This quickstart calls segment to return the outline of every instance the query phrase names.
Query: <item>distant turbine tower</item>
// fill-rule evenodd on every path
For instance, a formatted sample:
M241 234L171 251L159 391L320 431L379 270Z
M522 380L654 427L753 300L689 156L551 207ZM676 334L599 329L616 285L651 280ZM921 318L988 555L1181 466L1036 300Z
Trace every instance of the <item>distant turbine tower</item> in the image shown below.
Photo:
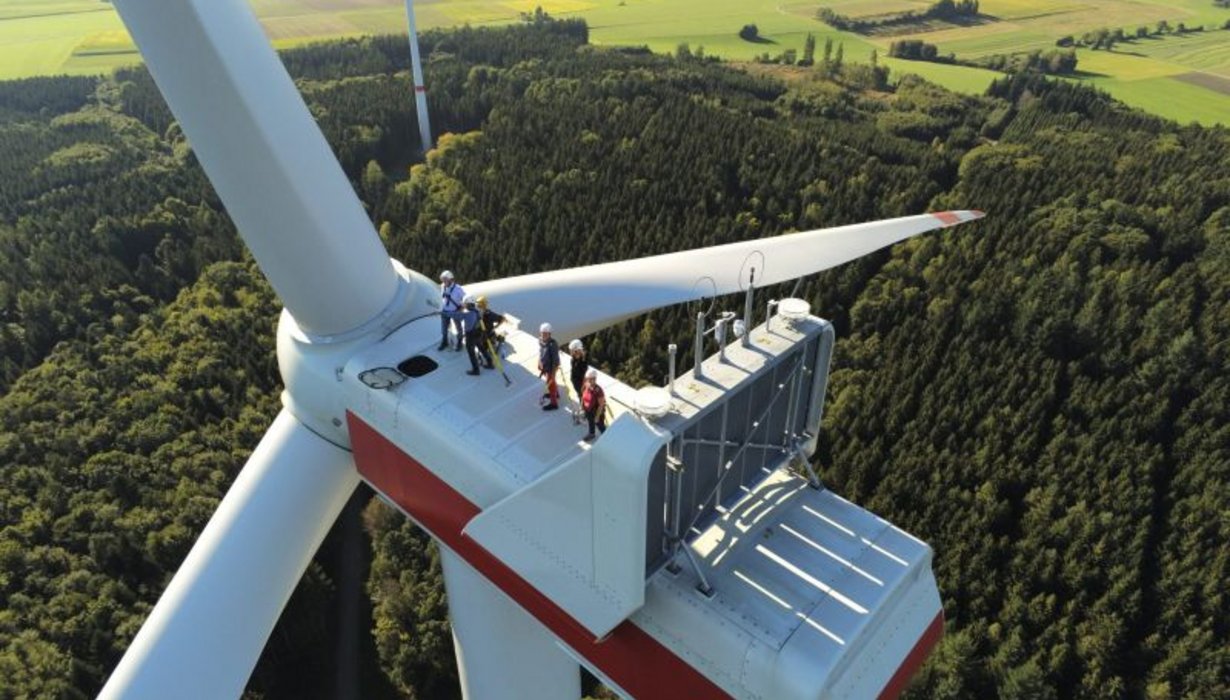
M409 42L411 54L412 74L418 122L423 153L428 152L433 146L426 99L426 89L424 81L412 0L406 0Z

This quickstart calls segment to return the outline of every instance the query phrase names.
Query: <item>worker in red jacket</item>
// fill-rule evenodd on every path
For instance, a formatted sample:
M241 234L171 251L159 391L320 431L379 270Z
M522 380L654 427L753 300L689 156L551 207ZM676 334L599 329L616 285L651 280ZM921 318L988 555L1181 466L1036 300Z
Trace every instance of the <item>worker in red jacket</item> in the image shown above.
M588 433L584 439L589 442L596 438L595 425L600 433L604 433L606 429L606 402L604 390L597 384L597 369L591 368L586 371L584 387L581 397L581 402L588 424Z

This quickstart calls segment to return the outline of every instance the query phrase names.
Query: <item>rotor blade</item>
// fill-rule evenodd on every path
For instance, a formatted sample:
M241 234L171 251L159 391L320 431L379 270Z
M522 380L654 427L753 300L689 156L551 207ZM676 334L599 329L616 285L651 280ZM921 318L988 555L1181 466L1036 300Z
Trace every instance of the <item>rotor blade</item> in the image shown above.
M394 298L399 279L376 232L298 92L245 0L115 0L115 5L198 158L256 260L300 328L316 335L332 335L352 330L378 315Z
M643 258L506 278L472 285L470 290L520 318L524 328L535 331L541 322L550 321L557 338L579 337L656 308L746 290L753 267L756 287L787 281L842 264L917 234L982 218L982 211L955 211L934 213L773 237Z
M239 698L277 619L310 559L359 481L350 453L320 438L284 409L264 436L102 690L99 698Z

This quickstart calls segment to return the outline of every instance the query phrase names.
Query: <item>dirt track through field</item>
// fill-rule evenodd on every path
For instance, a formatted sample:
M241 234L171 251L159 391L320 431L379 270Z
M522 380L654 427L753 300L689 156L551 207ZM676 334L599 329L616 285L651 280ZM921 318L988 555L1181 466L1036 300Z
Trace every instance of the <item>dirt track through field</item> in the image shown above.
M1202 72L1190 72L1174 76L1174 79L1201 87L1221 93L1221 94L1230 95L1230 78L1227 78Z

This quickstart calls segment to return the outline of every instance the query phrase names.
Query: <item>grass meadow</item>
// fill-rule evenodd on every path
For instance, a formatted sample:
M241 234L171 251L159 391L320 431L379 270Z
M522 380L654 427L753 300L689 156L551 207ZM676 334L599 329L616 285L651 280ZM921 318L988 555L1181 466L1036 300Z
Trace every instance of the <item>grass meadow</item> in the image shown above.
M1223 93L1189 84L1172 78L1159 77L1140 80L1094 79L1093 84L1124 102L1161 116L1183 123L1194 121L1207 125L1218 124L1230 125L1230 93Z
M843 44L845 60L866 62L874 49L895 76L913 72L949 88L970 93L980 93L998 74L983 70L886 58L890 42L902 38L922 39L962 58L1053 48L1057 38L1104 27L1132 31L1138 26L1155 27L1158 21L1219 28L1230 16L1230 10L1215 7L1210 0L980 0L981 11L989 20L972 26L931 25L922 33L867 37L836 31L814 18L821 4L848 15L861 17L924 9L931 0L418 0L415 5L419 28L510 23L539 5L555 16L583 16L591 26L591 42L601 45L646 45L657 52L672 52L681 42L731 60L750 60L763 53L777 54L792 48L801 51L807 33ZM1230 95L1215 88L1225 83L1199 79L1204 74L1230 79L1230 30L1187 34L1120 43L1113 52L1080 50L1079 65L1083 79L1133 104L1178 121L1230 124ZM0 0L0 79L61 73L94 75L140 59L111 5L101 0ZM280 48L337 37L405 32L404 0L249 0L274 44ZM736 36L741 25L756 23L763 40L749 43Z
M885 49L894 40L909 38L936 44L941 54L953 53L960 58L977 58L989 55L1053 49L1058 38L1103 28L1124 30L1131 35L1139 25L1154 29L1163 19L1173 27L1181 22L1190 27L1204 26L1206 31L1135 40L1118 44L1113 51L1078 50L1079 79L1100 88L1125 102L1177 121L1230 125L1230 95L1225 91L1190 83L1191 73L1215 76L1205 84L1218 84L1217 78L1230 78L1230 31L1218 29L1230 18L1230 10L1216 7L1208 0L980 0L980 12L994 20L970 27L955 26L919 33L875 37L873 42ZM852 14L860 7L877 7L875 0L842 0L831 5L840 12ZM948 87L962 90L962 81L973 87L975 78L954 73ZM928 3L917 2L919 9Z

